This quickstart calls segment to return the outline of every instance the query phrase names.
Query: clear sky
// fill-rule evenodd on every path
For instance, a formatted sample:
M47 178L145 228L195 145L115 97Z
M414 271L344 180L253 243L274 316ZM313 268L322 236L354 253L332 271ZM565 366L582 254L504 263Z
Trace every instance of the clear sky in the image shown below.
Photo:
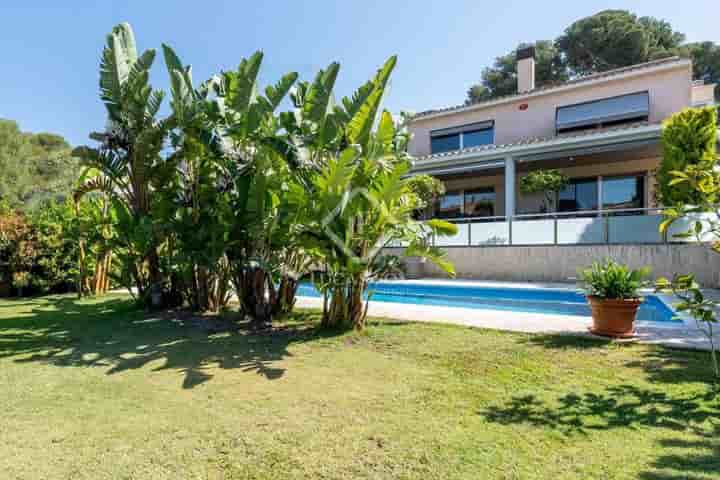
M555 38L573 21L603 9L622 8L668 20L691 41L704 40L720 41L720 0L635 0L631 1L569 0L520 1L440 0L346 0L264 1L220 0L200 1L170 0L65 0L3 0L0 6L0 117L15 119L25 131L48 131L62 134L74 145L85 143L89 131L104 127L105 110L98 98L98 62L106 34L117 22L131 22L140 48L159 48L162 41L172 45L185 63L191 63L197 82L222 69L233 69L241 58L260 48L266 53L262 77L264 83L276 81L284 72L298 71L302 77L310 79L316 70L337 59L342 65L336 93L346 95L371 76L388 55L399 54L399 60L386 105L391 111L424 109L461 103L469 86L479 80L482 68L523 41ZM164 89L168 83L160 55L153 71L153 84Z

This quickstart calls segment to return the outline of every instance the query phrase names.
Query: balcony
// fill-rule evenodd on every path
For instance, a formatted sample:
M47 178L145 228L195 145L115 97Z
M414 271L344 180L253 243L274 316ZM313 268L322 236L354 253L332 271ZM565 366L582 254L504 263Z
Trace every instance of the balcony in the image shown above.
M677 236L689 230L696 220L707 221L701 216L677 220L663 234L658 230L663 219L662 208L636 208L634 209L590 210L574 212L561 212L542 214L522 214L511 217L477 217L451 219L458 227L458 233L451 237L440 237L432 239L433 245L441 247L470 247L556 245L656 244L694 242L696 238L681 238Z

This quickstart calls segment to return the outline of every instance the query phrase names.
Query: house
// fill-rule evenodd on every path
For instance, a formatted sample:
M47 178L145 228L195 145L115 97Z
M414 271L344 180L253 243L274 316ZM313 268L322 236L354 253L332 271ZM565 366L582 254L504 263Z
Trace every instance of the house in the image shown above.
M574 276L577 268L608 255L633 264L648 264L664 275L699 267L719 266L716 259L708 257L707 250L695 245L679 244L673 234L685 228L677 223L666 236L657 230L662 218L655 197L654 173L660 162L661 121L687 107L714 104L713 85L693 81L691 60L673 57L595 74L548 86L535 86L534 47L518 50L518 93L477 103L425 111L414 115L408 125L413 136L408 149L414 158L413 174L430 173L443 181L447 191L432 209L431 215L458 223L457 236L436 239L437 245L446 247L461 276L521 280L566 280ZM570 178L570 184L558 193L549 210L541 194L525 195L519 192L520 178L532 170L559 169ZM714 271L706 271L706 283L717 282Z

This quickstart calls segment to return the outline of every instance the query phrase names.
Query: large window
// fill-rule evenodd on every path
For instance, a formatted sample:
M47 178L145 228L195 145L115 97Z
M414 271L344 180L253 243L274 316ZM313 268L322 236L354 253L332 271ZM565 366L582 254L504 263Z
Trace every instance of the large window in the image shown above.
M460 150L466 148L475 147L494 143L494 122L490 121L485 122L478 122L461 126L441 129L430 132L431 142L431 154L441 153Z
M467 148L479 146L492 144L494 141L494 130L495 129L491 128L484 129L464 132L462 135L463 137L463 148Z
M614 125L624 123L647 120L649 115L649 92L636 93L565 106L557 108L556 119L556 128L558 132L563 132Z
M464 216L469 217L489 217L495 215L495 204L496 198L494 189L492 187L488 188L466 190L464 193Z
M645 206L644 197L645 177L640 175L632 176L610 177L602 177L601 198L597 178L591 178L571 180L570 184L558 194L558 212L573 212L587 210L609 209L610 210L639 209Z
M643 208L644 204L644 176L627 176L623 177L602 178L602 201L603 209L632 209Z
M431 139L431 150L433 154L459 150L460 148L460 134L452 134L448 135L434 136Z
M462 198L459 192L448 192L438 199L435 211L435 216L438 218L457 218L462 216Z
M558 212L571 212L583 210L598 210L598 185L596 177L591 179L582 179L572 180L569 185L559 192L558 199Z

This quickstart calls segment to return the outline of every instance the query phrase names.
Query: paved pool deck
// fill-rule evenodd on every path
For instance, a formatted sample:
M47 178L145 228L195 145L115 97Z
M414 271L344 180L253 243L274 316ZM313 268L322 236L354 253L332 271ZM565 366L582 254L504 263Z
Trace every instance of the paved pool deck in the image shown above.
M514 312L486 309L477 309L409 304L371 301L368 310L370 316L388 318L404 321L441 323L518 332L567 334L593 337L588 330L592 322L590 317L567 315ZM704 333L698 329L693 319L680 314L682 321L665 324L648 322L637 322L637 335L632 341L678 348L708 350L711 344ZM485 281L447 280L426 279L428 280L396 280L392 283L422 284L427 285L437 284L448 285L505 288L578 290L575 284L554 283L495 282ZM304 308L322 308L322 299L311 297L298 297L297 306ZM656 295L670 307L677 301L670 295ZM720 291L710 290L708 294L720 299ZM714 337L716 345L720 345L720 331Z

